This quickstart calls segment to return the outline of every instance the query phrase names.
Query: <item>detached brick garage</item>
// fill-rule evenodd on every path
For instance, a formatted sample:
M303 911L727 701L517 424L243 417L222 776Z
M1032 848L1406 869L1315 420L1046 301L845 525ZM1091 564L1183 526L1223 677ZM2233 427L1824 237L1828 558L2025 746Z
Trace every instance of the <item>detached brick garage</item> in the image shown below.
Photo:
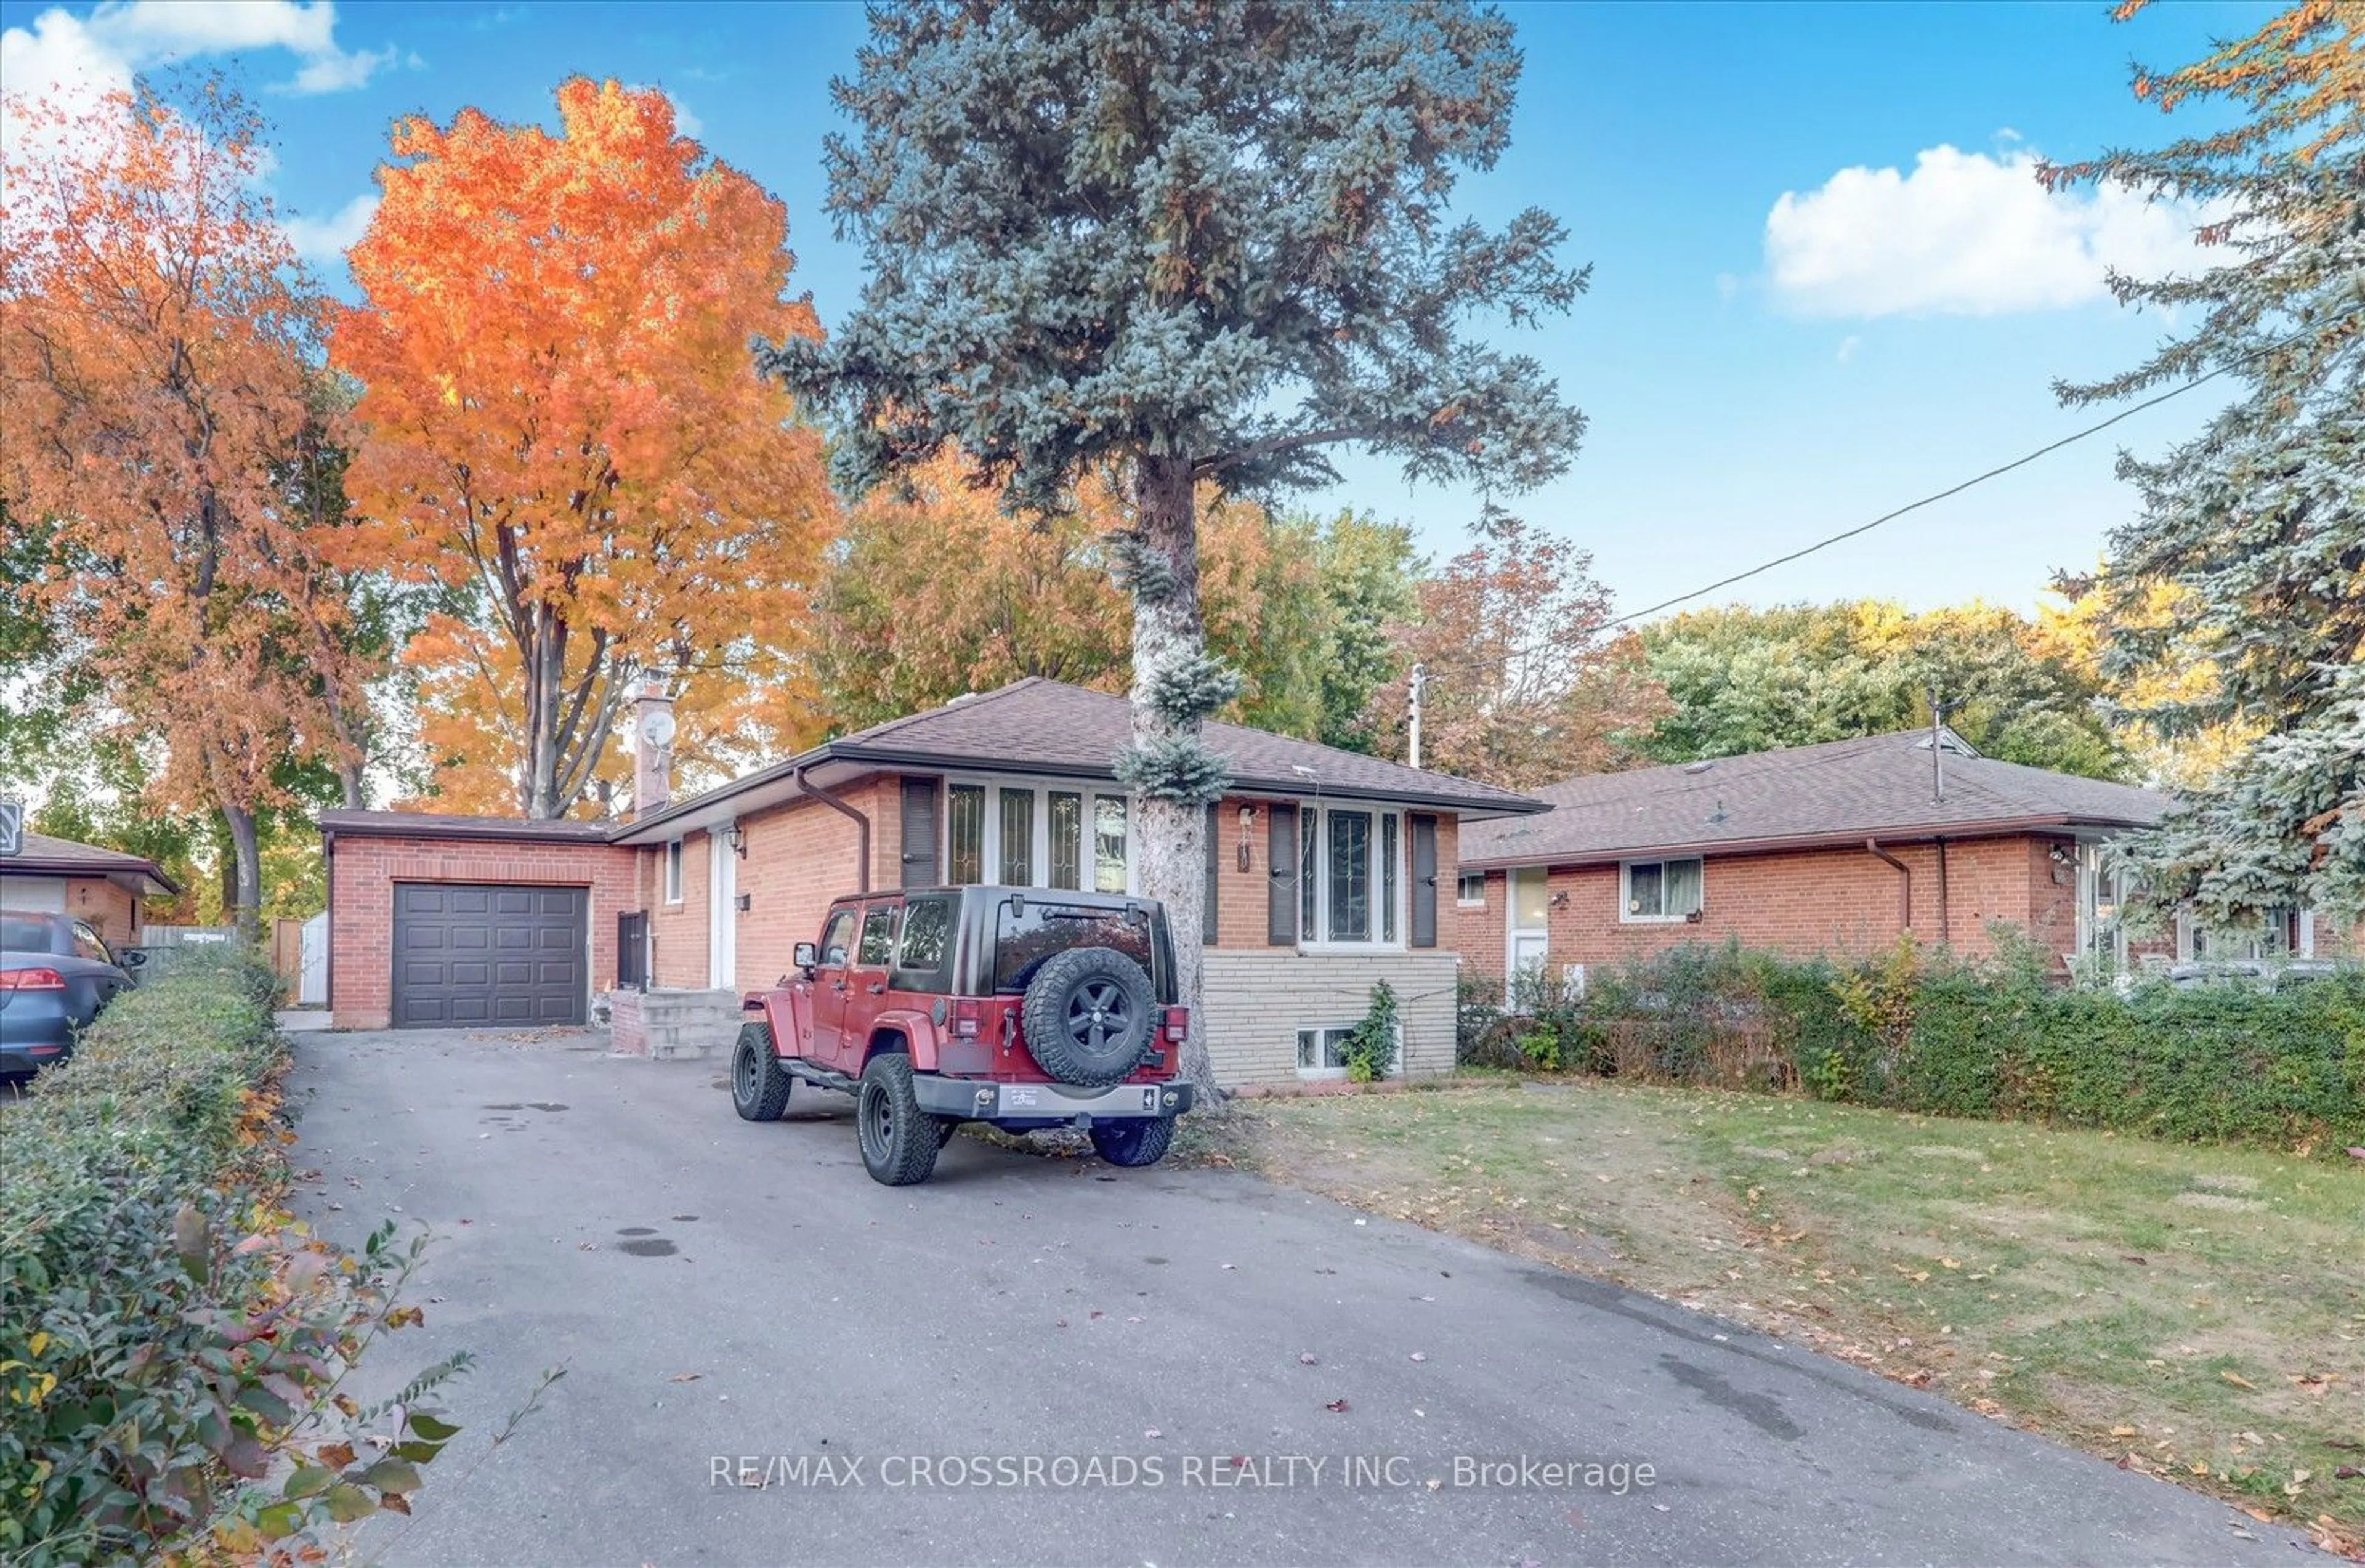
M322 831L329 867L331 921L330 995L337 1026L353 1028L545 1025L581 1023L588 1019L592 996L616 985L616 915L639 906L633 893L633 853L605 842L611 824L375 812L325 813Z

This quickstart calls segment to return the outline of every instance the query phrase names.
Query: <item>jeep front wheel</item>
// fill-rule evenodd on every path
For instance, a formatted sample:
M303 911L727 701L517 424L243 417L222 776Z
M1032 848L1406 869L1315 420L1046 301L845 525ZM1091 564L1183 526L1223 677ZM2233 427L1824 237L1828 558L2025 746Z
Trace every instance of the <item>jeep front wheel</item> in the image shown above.
M925 1182L933 1170L942 1142L938 1118L922 1111L917 1101L910 1058L896 1052L874 1056L862 1071L857 1096L857 1130L860 1151L866 1169L874 1180L892 1187Z
M731 1077L734 1109L742 1119L753 1122L768 1122L779 1119L788 1106L793 1081L774 1055L768 1025L752 1022L744 1024L734 1049Z
M1154 1165L1170 1151L1175 1123L1171 1116L1096 1123L1088 1133L1098 1156L1112 1165L1138 1168Z

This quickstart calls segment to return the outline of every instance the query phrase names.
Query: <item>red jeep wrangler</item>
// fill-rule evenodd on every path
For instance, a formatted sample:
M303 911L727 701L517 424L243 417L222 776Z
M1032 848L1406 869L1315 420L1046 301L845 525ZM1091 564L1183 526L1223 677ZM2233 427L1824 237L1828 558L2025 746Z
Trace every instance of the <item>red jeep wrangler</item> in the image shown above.
M799 943L793 958L801 972L742 1002L749 1014L735 1047L731 1082L736 1114L752 1122L779 1118L796 1080L856 1094L860 1153L872 1178L891 1186L925 1182L958 1124L974 1120L1014 1130L1070 1126L1087 1130L1099 1155L1115 1165L1151 1166L1168 1152L1175 1117L1192 1106L1192 1086L1175 1076L1189 1012L1177 1002L1172 947L1164 907L1151 899L1078 891L971 885L844 897L831 906L817 944Z

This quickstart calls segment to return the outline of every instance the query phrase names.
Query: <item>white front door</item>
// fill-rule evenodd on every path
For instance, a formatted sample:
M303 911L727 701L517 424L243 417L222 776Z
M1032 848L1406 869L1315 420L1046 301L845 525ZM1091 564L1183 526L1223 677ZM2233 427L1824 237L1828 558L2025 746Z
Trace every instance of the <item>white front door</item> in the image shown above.
M710 987L735 990L736 903L735 879L736 854L728 839L733 824L723 824L710 830Z
M1511 870L1508 878L1508 926L1507 975L1516 978L1525 970L1540 969L1546 961L1549 948L1547 872L1544 868L1523 868Z

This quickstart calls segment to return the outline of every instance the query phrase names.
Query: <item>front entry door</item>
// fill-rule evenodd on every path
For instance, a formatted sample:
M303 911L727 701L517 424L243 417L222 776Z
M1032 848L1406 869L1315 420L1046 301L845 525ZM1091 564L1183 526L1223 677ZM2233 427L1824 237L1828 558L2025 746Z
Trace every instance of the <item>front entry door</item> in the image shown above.
M1508 946L1507 955L1508 973L1515 980L1524 972L1540 971L1547 960L1549 946L1547 873L1544 868L1520 868L1508 872Z
M731 841L734 835L732 824L723 824L709 831L711 873L709 878L710 988L736 989L736 906L735 868L737 857Z

